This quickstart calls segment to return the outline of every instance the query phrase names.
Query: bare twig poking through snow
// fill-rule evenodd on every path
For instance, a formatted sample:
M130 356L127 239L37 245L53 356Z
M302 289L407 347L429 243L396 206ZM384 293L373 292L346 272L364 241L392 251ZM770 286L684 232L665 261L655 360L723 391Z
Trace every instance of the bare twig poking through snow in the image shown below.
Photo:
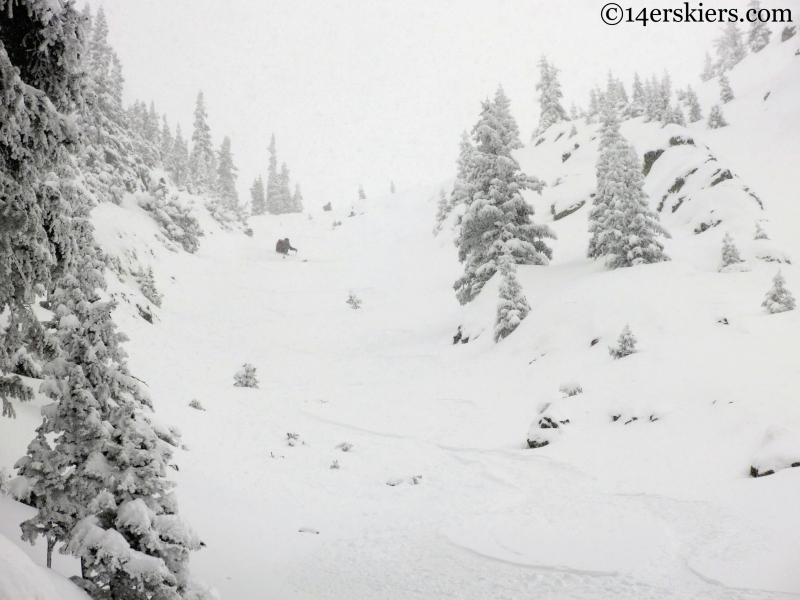
M773 287L767 294L762 304L769 312L773 314L793 310L796 305L795 299L789 290L785 286L785 279L779 269L773 280Z
M628 325L626 325L617 341L617 347L609 347L609 352L614 359L619 359L635 353L636 351L635 347L637 342Z
M331 465L330 468L331 469L340 469L340 466L338 460L334 460Z
M336 446L337 449L341 449L343 453L344 452L349 452L353 447L353 445L347 442L343 442Z
M354 309L358 309L362 306L362 301L355 295L354 291L350 290L348 298L346 301L349 306Z
M577 382L570 382L560 385L559 391L568 396L573 396L579 394L583 392L582 386Z
M416 475L411 478L411 481L413 485L417 485L420 484L422 477L421 475Z
M243 365L242 369L237 372L234 377L235 381L234 386L239 387L258 388L258 381L256 378L256 368L252 365L248 363Z
M301 527L298 531L302 533L306 533L319 534L319 531L315 529L307 527Z
M199 401L195 399L193 399L189 404L189 406L193 408L198 410L205 411L205 409Z

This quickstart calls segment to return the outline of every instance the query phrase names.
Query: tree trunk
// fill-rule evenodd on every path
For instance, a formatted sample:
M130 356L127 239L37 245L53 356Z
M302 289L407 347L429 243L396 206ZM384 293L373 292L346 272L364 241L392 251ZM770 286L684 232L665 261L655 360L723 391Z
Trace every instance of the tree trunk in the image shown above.
M52 553L56 543L55 539L51 537L47 537L47 568L52 568Z

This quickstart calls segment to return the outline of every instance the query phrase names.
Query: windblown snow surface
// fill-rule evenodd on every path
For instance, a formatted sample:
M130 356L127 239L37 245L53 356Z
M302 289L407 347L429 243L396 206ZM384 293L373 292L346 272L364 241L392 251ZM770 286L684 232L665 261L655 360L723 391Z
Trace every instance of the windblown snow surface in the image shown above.
M122 206L102 205L94 211L98 240L130 269L152 265L164 301L150 325L134 307L144 302L132 277L113 278L108 290L120 300L117 322L128 335L131 371L147 383L160 419L181 429L186 448L177 452L180 508L208 546L192 558L193 572L229 599L711 598L778 599L800 597L800 468L790 468L800 460L800 310L770 315L760 305L780 267L793 294L800 297L800 276L790 257L800 258L800 61L797 37L748 57L729 76L737 99L723 106L730 127L708 131L703 120L686 128L626 121L621 129L640 154L662 149L646 179L646 190L673 237L665 243L671 262L611 271L586 258L588 211L594 186L598 125L560 123L517 154L524 170L548 182L542 195L530 194L538 222L548 222L558 235L550 267L519 267L518 275L532 310L518 329L498 345L491 340L498 294L494 280L467 308L458 306L451 286L460 273L449 220L437 238L431 235L439 184L368 199L352 218L348 199L333 200L334 212L251 218L254 237L222 230L197 206L206 235L195 256L168 247L151 218L129 196ZM20 543L18 525L32 510L0 498L0 598L13 600L70 598L43 575L44 547ZM0 421L0 465L10 469L32 437L44 399L18 406L19 419ZM729 230L750 270L720 274L721 239ZM607 352L627 323L639 341L639 353L616 361ZM247 362L256 366L259 389L233 387L233 375ZM714 80L697 87L705 116L719 94ZM276 239L288 236L300 253L285 259L273 252ZM72 558L57 556L55 569L67 576L77 572ZM364 303L357 311L345 304L351 289ZM756 220L772 239L754 241ZM570 397L558 390L566 385L584 390ZM459 326L469 343L452 343ZM530 450L528 438L548 445ZM207 410L189 408L194 398Z

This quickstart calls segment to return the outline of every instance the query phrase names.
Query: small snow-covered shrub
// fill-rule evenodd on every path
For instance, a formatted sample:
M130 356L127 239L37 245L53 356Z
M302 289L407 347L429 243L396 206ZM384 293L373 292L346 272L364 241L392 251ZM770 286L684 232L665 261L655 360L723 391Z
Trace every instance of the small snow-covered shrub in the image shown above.
M416 475L411 477L411 482L413 485L417 485L420 484L422 477L421 475Z
M349 452L353 447L353 445L347 442L342 442L336 446L337 449L341 449L343 453L344 452Z
M352 290L351 290L347 299L346 302L352 309L358 309L362 306L362 301L358 298Z
M582 386L577 382L570 382L560 385L559 391L568 396L574 396L582 393L583 391Z
M794 310L796 304L795 299L789 290L785 286L785 279L779 269L773 280L773 286L767 294L762 304L771 314Z
M189 404L189 406L193 408L198 410L205 411L205 409L199 401L195 399L193 399Z
M290 446L294 446L300 441L299 436L299 434L290 432L287 432L287 444Z
M340 465L338 461L339 460L334 460L331 465L330 468L331 469L340 469Z
M786 26L782 31L781 38L781 42L785 42L795 36L796 32L796 26Z
M147 271L141 270L136 279L139 284L142 295L146 298L153 304L160 308L163 295L158 292L156 288L152 267L149 267Z
M615 359L619 359L630 355L636 352L635 346L636 346L637 341L627 324L618 339L616 347L609 347L609 354Z
M725 120L721 109L719 105L717 104L712 106L707 122L708 129L713 129L720 128L724 127L728 125L727 121Z
M756 231L755 235L754 240L765 239L763 240L768 240L770 239L768 235L761 226L760 223L757 222L755 223L756 227Z
M726 232L723 238L722 247L722 259L719 268L719 272L727 272L747 270L742 268L744 262L740 256L738 250L730 233Z
M179 243L188 253L195 253L199 247L199 240L204 234L197 220L192 213L191 207L182 206L176 194L167 198L163 188L156 191L154 196L148 196L138 201L139 205L150 213L159 225L162 233L170 240Z
M235 381L234 386L239 387L258 388L258 381L256 377L256 368L247 362L234 376Z

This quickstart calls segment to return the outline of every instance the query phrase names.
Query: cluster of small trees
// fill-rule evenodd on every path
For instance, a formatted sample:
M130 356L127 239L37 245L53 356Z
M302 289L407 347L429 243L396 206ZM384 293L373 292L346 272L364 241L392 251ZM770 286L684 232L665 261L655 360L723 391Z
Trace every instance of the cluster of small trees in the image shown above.
M42 409L43 420L25 454L17 463L18 477L9 485L14 496L37 510L22 526L23 538L32 542L43 536L47 542L48 565L54 547L81 559L81 576L75 580L95 598L202 598L188 572L188 555L202 545L196 534L180 519L172 484L165 475L179 440L177 433L155 422L150 399L128 369L122 344L126 339L111 320L114 303L103 300L105 258L94 238L89 212L95 201L115 201L123 191L144 183L142 169L152 159L138 153L119 102L121 75L119 64L104 41L107 30L102 12L93 24L69 3L28 0L0 3L0 78L5 83L0 105L0 155L14 159L0 161L0 205L4 206L0 240L0 312L7 316L0 328L0 390L4 416L14 416L13 401L30 401L34 394L18 375L40 377L40 391L53 401ZM29 306L41 297L53 316L42 324Z
M270 157L266 190L261 175L256 179L251 188L251 214L260 215L267 213L274 214L299 213L303 211L303 200L298 183L295 187L294 193L291 192L289 170L285 162L282 164L281 171L278 173L275 137L273 134L269 148Z

